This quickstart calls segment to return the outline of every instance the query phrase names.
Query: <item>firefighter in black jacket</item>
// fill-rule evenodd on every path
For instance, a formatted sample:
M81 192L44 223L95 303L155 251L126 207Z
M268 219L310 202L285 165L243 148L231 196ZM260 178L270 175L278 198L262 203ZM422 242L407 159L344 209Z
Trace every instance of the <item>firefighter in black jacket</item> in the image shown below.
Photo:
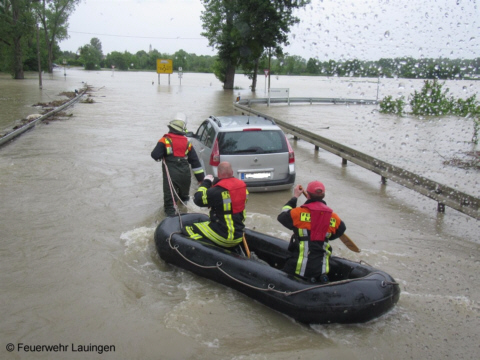
M226 248L233 249L242 242L243 236L244 224L246 213L245 206L248 199L248 191L245 183L241 180L233 177L233 171L230 163L226 162L221 162L218 167L218 179L214 179L212 175L207 175L201 184L194 196L194 201L197 206L210 208L210 221L195 223L185 228L185 232L193 239L207 238L217 245Z
M152 158L157 161L164 160L163 173L164 210L167 216L171 216L175 215L174 203L172 193L174 190L182 202L189 201L189 192L191 183L190 166L199 184L203 180L205 176L200 162L191 142L185 136L185 121L178 119L174 119L168 124L169 132L160 139L151 154ZM170 187L169 178L170 178L172 187Z
M293 231L289 246L292 255L287 261L283 269L285 272L305 278L313 282L320 282L324 283L328 282L329 260L331 253L331 247L328 241L339 237L346 231L346 226L336 213L328 207L323 199L325 195L325 187L320 181L313 181L308 184L307 191L307 201L299 207L297 207L297 199L303 192L302 187L298 184L294 189L294 196L286 203L277 219L284 226Z

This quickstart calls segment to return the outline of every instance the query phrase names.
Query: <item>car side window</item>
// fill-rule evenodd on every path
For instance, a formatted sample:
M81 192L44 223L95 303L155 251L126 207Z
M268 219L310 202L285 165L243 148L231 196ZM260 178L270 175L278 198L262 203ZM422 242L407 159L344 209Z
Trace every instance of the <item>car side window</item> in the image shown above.
M215 128L210 124L208 124L209 126L206 131L207 134L208 132L207 137L205 143L206 147L211 148L214 140L215 138Z
M204 144L207 136L207 126L209 125L207 121L201 125L197 131L196 137L199 141L199 142Z

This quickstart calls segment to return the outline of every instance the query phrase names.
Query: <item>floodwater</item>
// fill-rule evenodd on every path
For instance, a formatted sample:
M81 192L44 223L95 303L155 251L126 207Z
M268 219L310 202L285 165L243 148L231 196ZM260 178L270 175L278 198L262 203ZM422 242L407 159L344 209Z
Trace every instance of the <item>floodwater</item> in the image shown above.
M90 85L93 104L78 103L65 111L71 115L44 123L0 148L0 311L1 359L64 359L69 357L127 359L305 359L328 357L338 359L477 359L480 351L479 335L480 321L480 222L447 207L445 213L436 213L437 203L393 182L383 185L379 176L350 163L343 167L339 158L303 142L290 139L296 155L297 183L306 184L315 178L326 184L327 203L341 216L353 241L363 250L360 254L352 253L337 241L332 243L335 255L364 261L391 274L400 284L402 292L398 305L387 315L365 324L304 326L230 289L164 263L156 253L153 236L156 225L163 219L161 167L149 155L174 113L183 112L188 116L188 128L193 131L206 116L234 113L232 103L237 96L252 97L247 78L236 76L237 90L225 92L212 74L185 74L180 82L176 75L159 77L154 73L67 70L67 77L60 69L43 79L43 90L39 90L36 74L27 74L27 80L15 81L0 75L0 129L7 129L28 114L40 112L30 105L59 98L57 94ZM376 157L478 197L480 193L478 173L443 165L444 160L476 149L468 142L473 134L472 120L450 117L438 119L387 116L378 113L376 106L314 105L256 105L258 109ZM410 94L422 87L422 81L394 80L285 77L272 78L271 88L290 88L290 96L339 97L371 99ZM249 196L247 226L288 240L288 231L277 224L276 216L292 194L288 191L269 193L253 193ZM478 82L458 81L447 83L453 95L465 98L479 92ZM63 344L59 352L25 352L25 346ZM110 345L111 352L100 353L92 345ZM256 96L265 97L262 78ZM187 211L203 211L192 204L188 204ZM15 351L6 350L11 343Z

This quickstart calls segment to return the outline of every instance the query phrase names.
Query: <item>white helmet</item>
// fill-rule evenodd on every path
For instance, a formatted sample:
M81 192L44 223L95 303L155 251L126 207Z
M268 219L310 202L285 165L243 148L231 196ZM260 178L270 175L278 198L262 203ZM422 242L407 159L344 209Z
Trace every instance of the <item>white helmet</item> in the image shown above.
M187 129L186 128L186 118L185 114L181 113L177 113L172 121L169 122L168 127L178 132L185 133Z
M184 122L185 123L187 122L187 118L185 114L181 112L178 112L173 118L173 120L180 120Z
M186 126L184 121L180 120L173 120L169 122L168 127L178 132L185 133L186 131Z

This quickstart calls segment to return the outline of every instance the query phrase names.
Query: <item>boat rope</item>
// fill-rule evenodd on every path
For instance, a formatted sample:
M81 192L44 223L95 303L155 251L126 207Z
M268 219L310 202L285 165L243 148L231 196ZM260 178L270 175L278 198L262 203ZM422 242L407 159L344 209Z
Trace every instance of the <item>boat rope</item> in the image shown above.
M175 200L175 195L179 201L186 207L186 205L180 198L175 189L171 178L169 172L168 167L166 163L164 158L163 157L162 161L166 174L168 181L168 183L173 202L174 206L175 213L178 215L181 229L183 227L182 223L181 216L178 206Z
M189 259L179 251L179 244L172 245L171 241L174 234L182 234L182 232L172 232L167 240L171 249L174 250L186 261L197 267L205 269L217 269L231 279L247 287L257 290L266 292L270 291L287 296L295 295L304 292L310 291L318 288L334 286L359 281L380 281L377 279L370 279L366 278L377 274L381 276L386 280L381 281L381 286L385 287L388 285L395 285L399 283L387 280L386 275L380 272L373 272L362 278L350 279L343 280L311 286L306 288L295 291L287 291L275 289L275 285L270 283L266 288L258 287L244 282L227 273L222 267L223 263L219 261L214 265L207 266L199 264Z

